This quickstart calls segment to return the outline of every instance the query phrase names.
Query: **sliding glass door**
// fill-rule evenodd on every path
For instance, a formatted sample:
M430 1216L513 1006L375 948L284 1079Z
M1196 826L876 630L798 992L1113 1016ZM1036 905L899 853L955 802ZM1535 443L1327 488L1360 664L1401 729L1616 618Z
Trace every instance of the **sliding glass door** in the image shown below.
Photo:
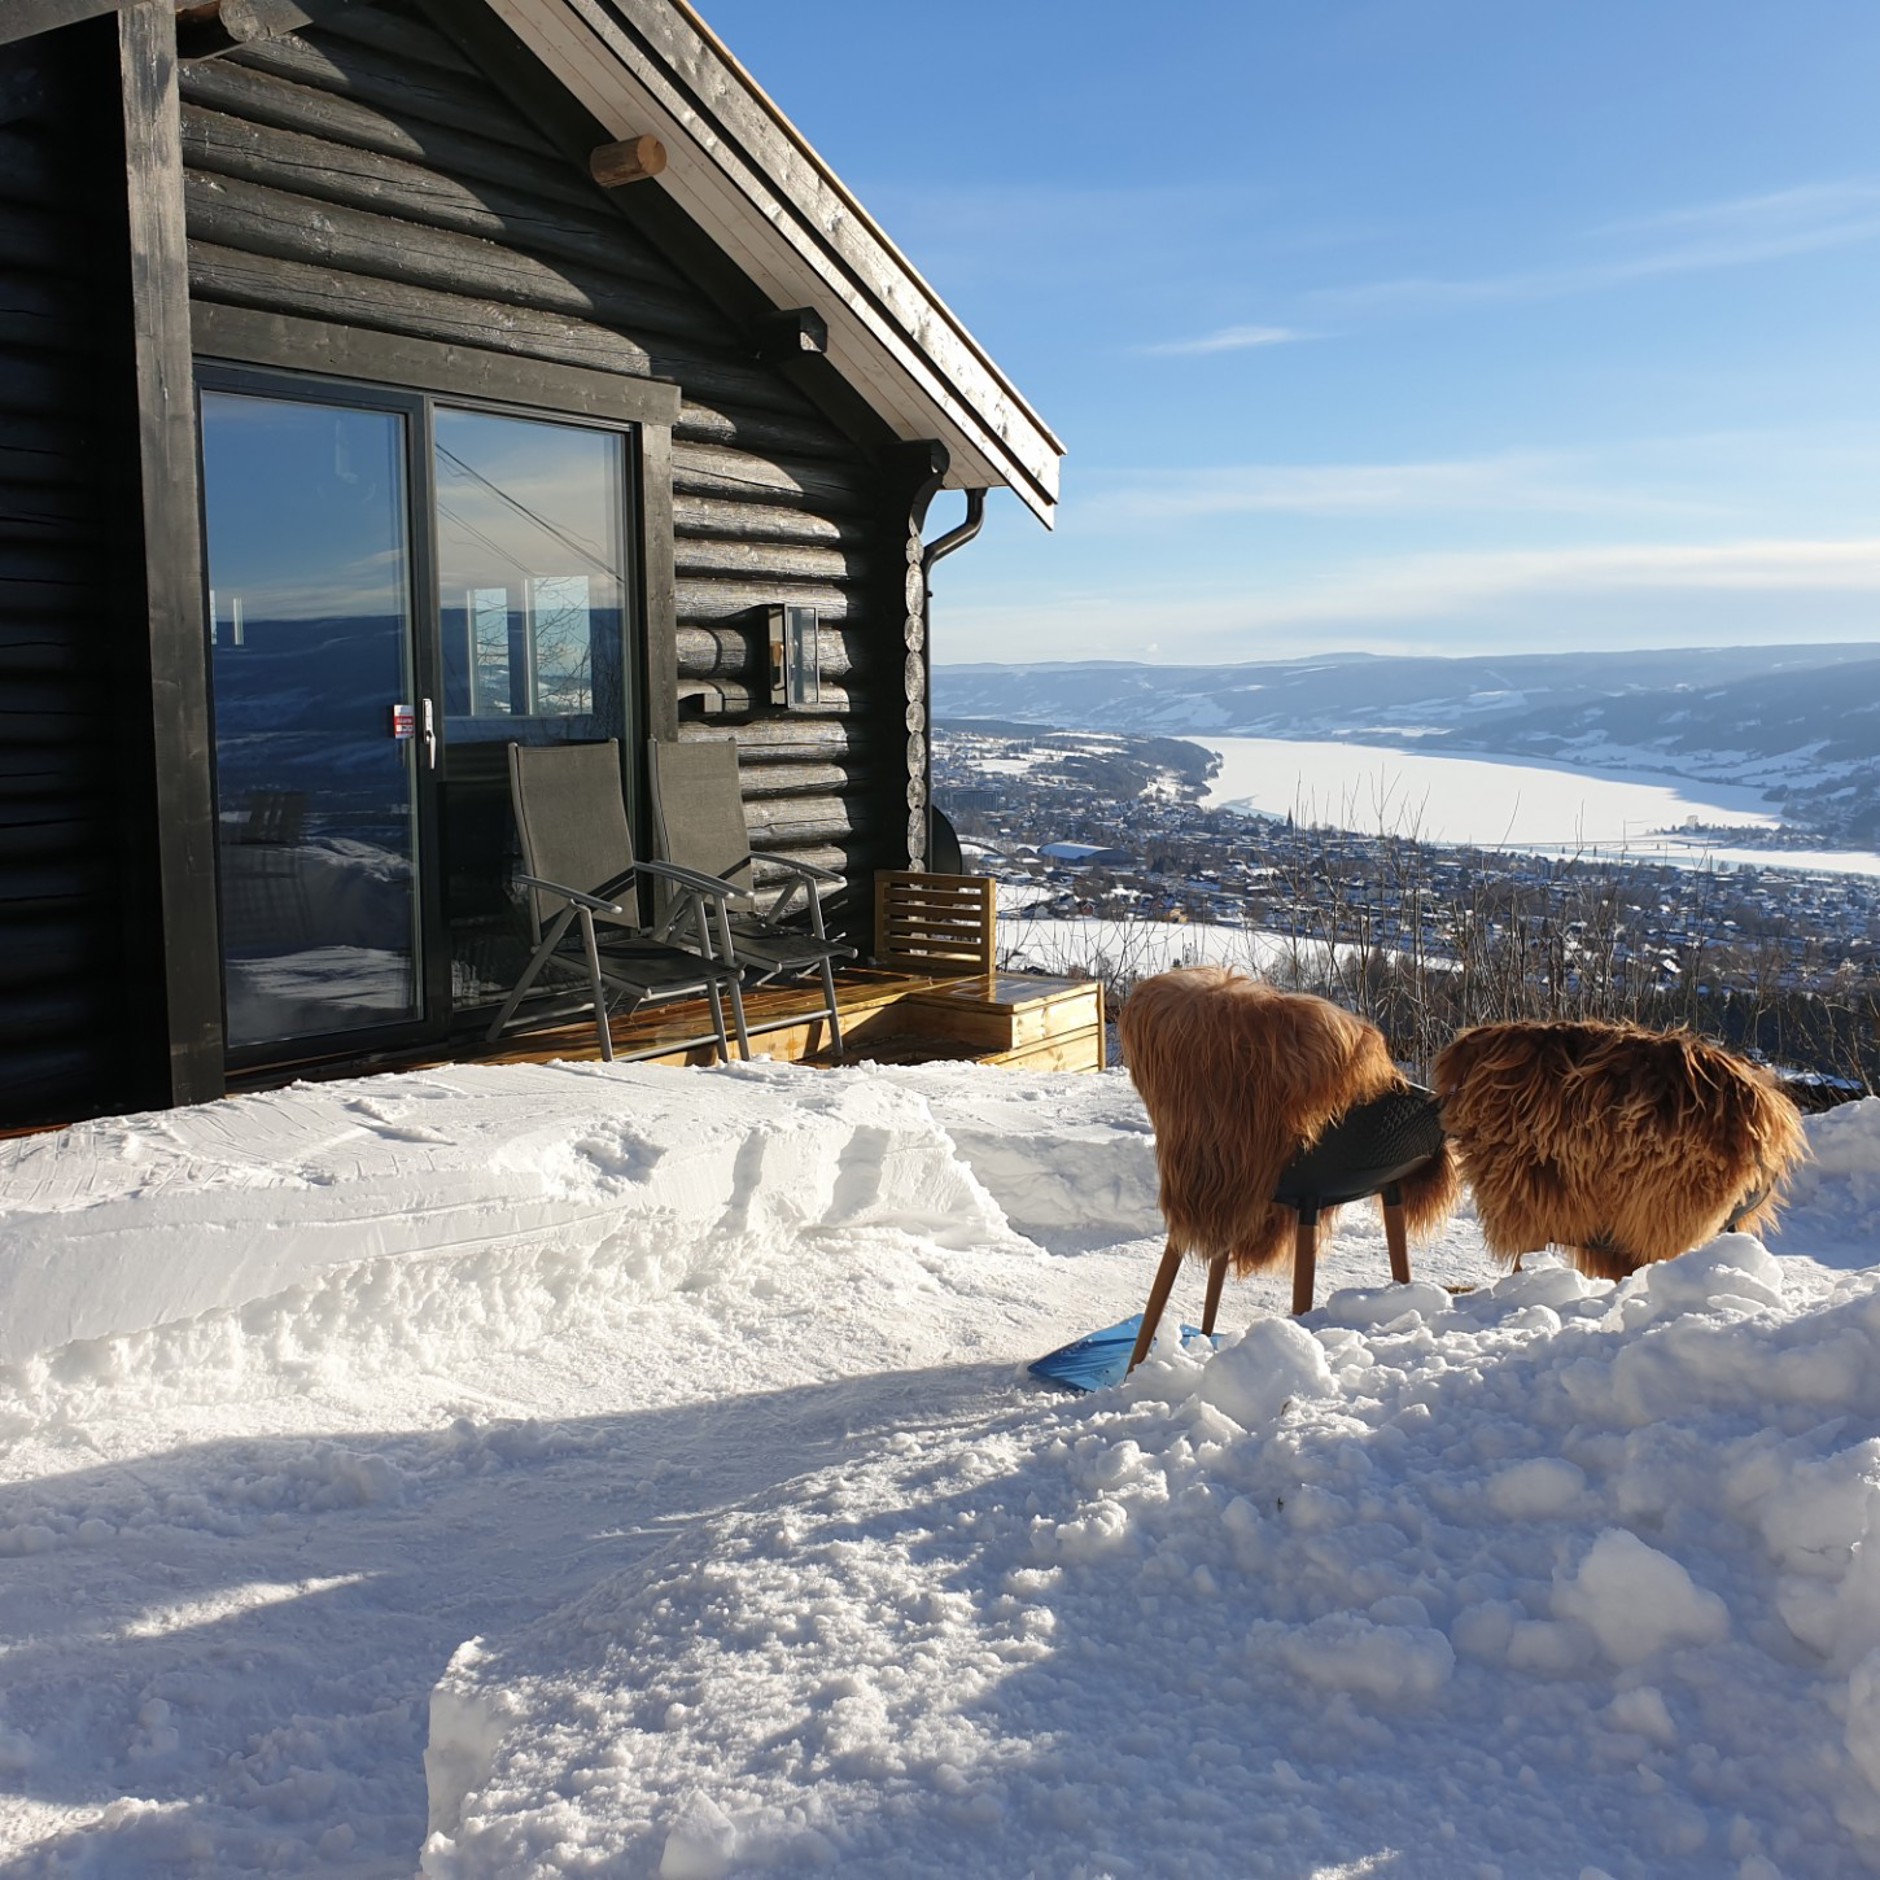
M446 769L443 836L449 864L446 901L453 1001L466 1010L501 1001L527 961L528 930L510 886L513 870L506 753L508 745L615 739L629 752L629 675L626 657L628 439L620 432L440 405L433 415L433 452Z
M226 1022L230 1052L412 1026L424 1017L417 753L421 750L405 412L204 390L202 422Z
M201 400L225 998L229 1053L238 1064L278 1062L420 1041L503 997L528 953L507 797L507 744L615 739L634 750L630 610L631 433L387 390L357 388L205 367Z

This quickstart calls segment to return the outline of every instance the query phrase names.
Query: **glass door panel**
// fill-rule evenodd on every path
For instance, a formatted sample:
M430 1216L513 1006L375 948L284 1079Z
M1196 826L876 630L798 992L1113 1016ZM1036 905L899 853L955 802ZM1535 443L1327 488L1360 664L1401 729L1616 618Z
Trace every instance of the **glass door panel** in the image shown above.
M629 687L624 626L629 589L626 553L627 439L619 432L442 406L434 410L434 469L444 696L447 913L451 938L453 1004L467 1008L502 998L527 959L526 925L510 885L514 871L505 746L619 738L627 748Z
M234 1052L412 1024L423 1017L416 768L424 727L413 679L413 612L408 514L406 417L397 412L205 389L202 416L225 989L229 1048Z

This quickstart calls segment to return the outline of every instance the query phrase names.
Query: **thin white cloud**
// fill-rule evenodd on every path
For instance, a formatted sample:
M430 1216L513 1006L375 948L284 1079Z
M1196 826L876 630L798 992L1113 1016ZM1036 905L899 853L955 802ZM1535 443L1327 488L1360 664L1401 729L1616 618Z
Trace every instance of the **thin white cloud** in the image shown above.
M1308 305L1344 316L1442 310L1484 304L1552 299L1599 291L1649 279L1743 267L1804 254L1854 246L1880 239L1880 179L1852 178L1723 200L1602 226L1588 235L1609 251L1558 265L1471 278L1406 277L1318 291L1307 296Z
M1232 515L1285 514L1334 517L1443 513L1545 513L1588 516L1687 517L1717 514L1716 505L1626 487L1603 474L1589 460L1564 453L1510 452L1482 458L1382 464L1242 465L1135 475L1080 502L1071 522L1176 522Z
M1540 651L1549 634L1571 633L1574 644L1638 644L1643 629L1657 645L1880 637L1880 536L1830 540L1764 539L1706 544L1662 543L1420 554L1372 561L1335 576L1211 593L1107 592L956 605L946 610L937 639L944 658L1138 657L1151 637L1176 661L1318 645L1354 650L1458 649L1490 626L1501 645L1511 631Z
M1201 337L1153 344L1140 349L1149 355L1171 357L1210 356L1300 342L1315 337L1310 333L1286 327L1258 325L1234 325Z

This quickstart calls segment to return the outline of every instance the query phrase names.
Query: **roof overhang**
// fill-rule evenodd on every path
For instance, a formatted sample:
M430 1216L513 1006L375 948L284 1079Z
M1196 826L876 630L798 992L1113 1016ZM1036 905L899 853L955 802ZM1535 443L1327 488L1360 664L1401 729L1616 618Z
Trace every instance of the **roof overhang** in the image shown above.
M647 187L663 189L780 310L813 309L826 322L828 361L896 437L911 442L939 441L949 453L948 487L1009 487L1048 527L1054 519L1062 445L973 337L686 0L484 0L592 116L618 138L650 133L665 143L669 164ZM121 8L131 0L0 0L0 44Z
M669 160L663 174L637 187L662 188L780 309L812 308L827 321L829 361L896 436L908 441L939 440L949 451L949 487L1009 487L1048 526L1054 518L1062 446L963 325L696 13L682 0L486 0L562 85L615 137L652 133L666 145Z

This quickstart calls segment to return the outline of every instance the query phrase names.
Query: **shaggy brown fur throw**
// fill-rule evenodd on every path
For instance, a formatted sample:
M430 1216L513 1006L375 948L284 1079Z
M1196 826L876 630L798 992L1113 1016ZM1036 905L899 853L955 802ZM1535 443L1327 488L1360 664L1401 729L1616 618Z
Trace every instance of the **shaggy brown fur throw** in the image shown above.
M1122 1011L1120 1029L1127 1066L1155 1129L1161 1205L1171 1242L1209 1262L1225 1253L1241 1277L1290 1257L1297 1216L1272 1198L1285 1165L1351 1107L1406 1086L1377 1027L1320 998L1282 992L1220 966L1174 970L1139 982ZM1441 1155L1402 1184L1406 1224L1413 1235L1428 1235L1453 1211L1459 1182L1448 1144Z
M1739 1224L1751 1233L1774 1222L1788 1173L1807 1153L1798 1110L1767 1073L1689 1033L1657 1033L1627 1024L1560 1021L1492 1024L1460 1033L1435 1061L1435 1083L1446 1128L1456 1141L1489 1249L1506 1260L1552 1244L1569 1253L1584 1273L1617 1279L1650 1262L1671 1258L1714 1237L1746 1198L1763 1196Z

